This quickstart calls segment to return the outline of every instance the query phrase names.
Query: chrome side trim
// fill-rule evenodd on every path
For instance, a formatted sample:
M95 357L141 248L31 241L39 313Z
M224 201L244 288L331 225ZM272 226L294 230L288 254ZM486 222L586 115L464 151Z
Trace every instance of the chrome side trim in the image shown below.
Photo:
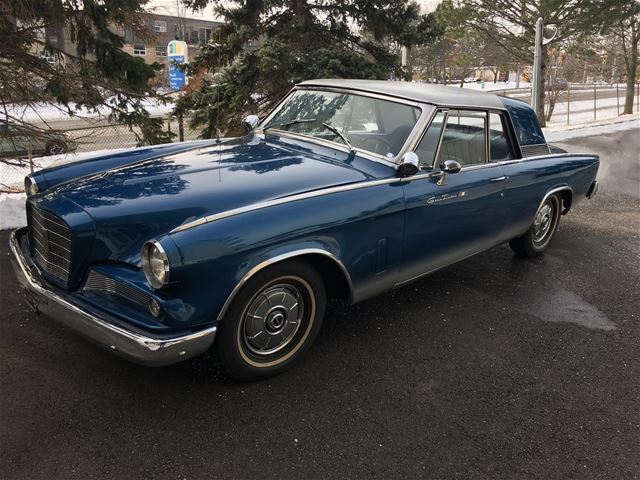
M218 315L217 320L221 321L226 313L237 294L250 278L265 268L269 266L287 259L310 254L318 254L323 255L331 259L340 269L344 275L347 281L350 293L350 302L352 301L353 291L353 286L351 278L344 264L334 255L328 251L317 248L306 248L289 252L264 261L250 269L242 278L234 288L226 300L221 310Z
M256 203L211 215L203 217L197 219L178 226L171 230L170 234L178 233L203 224L257 210L305 199L353 190L389 184L400 183L402 179L393 177L386 179L355 183L322 189Z
M11 260L19 282L25 289L34 295L38 310L80 335L108 349L113 353L134 362L149 366L160 366L167 365L187 359L205 352L212 345L217 329L215 325L193 333L178 336L164 335L155 337L130 331L102 319L70 302L54 291L40 278L36 268L31 268L23 254L18 239L26 233L26 227L12 232L10 238Z

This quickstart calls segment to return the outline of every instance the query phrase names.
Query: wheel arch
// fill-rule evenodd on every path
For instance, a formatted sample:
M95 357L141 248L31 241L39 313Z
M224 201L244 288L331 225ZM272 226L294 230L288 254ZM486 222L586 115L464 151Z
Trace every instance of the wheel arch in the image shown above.
M536 210L536 212L540 209L546 200L552 195L556 194L560 197L562 201L561 210L561 215L568 213L572 205L573 197L573 190L570 186L566 185L561 185L563 186L558 186L551 189L547 192L540 202Z
M302 248L304 249L295 250L280 254L261 262L249 269L235 286L223 305L216 320L221 321L235 298L242 288L250 279L263 270L278 263L293 259L306 261L316 268L323 279L329 296L346 299L351 304L353 296L353 285L348 271L344 265L335 255L328 251L318 248Z

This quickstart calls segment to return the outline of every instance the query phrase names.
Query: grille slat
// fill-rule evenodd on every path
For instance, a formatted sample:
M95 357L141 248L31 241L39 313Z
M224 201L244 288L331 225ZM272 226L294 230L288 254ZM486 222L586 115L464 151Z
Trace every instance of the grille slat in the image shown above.
M150 300L150 296L134 288L123 282L118 281L93 270L89 274L84 286L84 291L95 291L115 295L138 305L146 309Z
M70 229L60 218L47 211L31 206L28 210L31 243L33 250L34 260L44 271L66 283L68 282L70 269L71 241Z

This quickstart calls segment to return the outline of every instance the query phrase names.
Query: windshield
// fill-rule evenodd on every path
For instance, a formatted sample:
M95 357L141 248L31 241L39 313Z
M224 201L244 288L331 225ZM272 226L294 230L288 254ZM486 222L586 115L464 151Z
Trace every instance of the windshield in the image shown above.
M345 144L341 136L345 137L353 147L389 158L393 158L397 156L419 118L421 111L418 107L396 102L358 95L336 92L313 90L297 90L290 95L278 108L268 122L261 126L262 130L277 129ZM340 136L328 126L338 131Z

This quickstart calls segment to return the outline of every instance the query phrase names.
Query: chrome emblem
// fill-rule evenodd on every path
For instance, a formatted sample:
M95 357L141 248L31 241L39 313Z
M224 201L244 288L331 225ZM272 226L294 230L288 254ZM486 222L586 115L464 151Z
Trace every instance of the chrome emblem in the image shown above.
M448 200L460 198L466 196L467 191L463 191L461 192L452 193L448 194L445 194L433 196L427 199L427 204L431 204L440 202Z

